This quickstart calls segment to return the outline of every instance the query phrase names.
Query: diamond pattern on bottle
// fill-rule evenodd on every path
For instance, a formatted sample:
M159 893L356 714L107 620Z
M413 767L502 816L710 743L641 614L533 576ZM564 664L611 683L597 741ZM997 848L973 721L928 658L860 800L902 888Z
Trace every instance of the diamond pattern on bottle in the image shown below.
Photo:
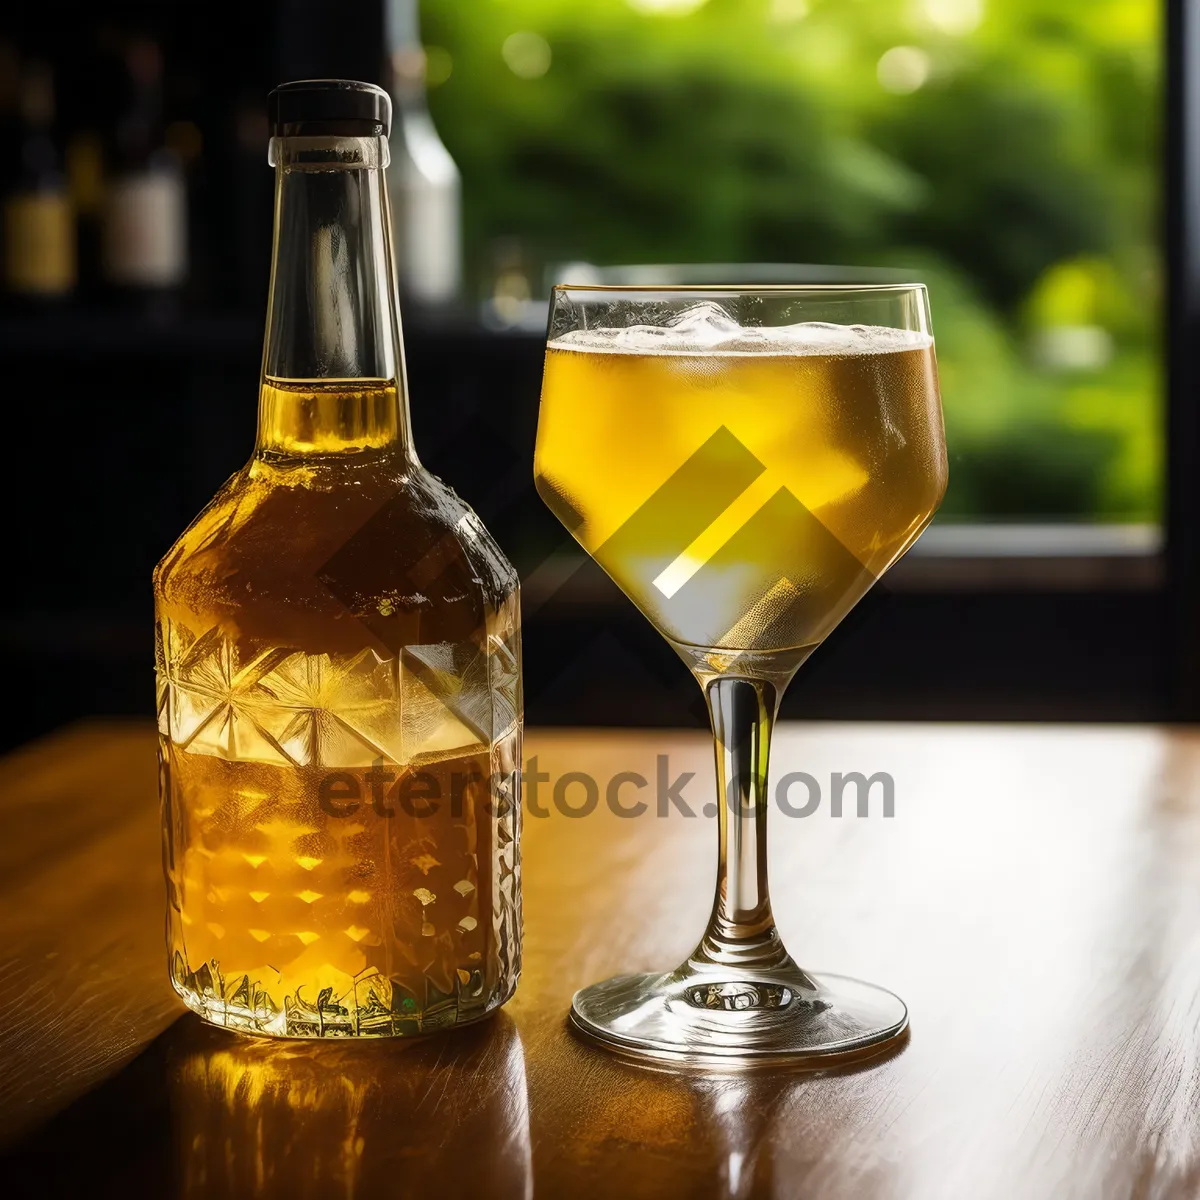
M519 971L519 865L515 841L519 818L519 669L514 637L497 621L498 634L474 642L407 647L394 659L369 648L346 657L240 643L218 628L198 635L170 619L161 622L160 713L172 976L177 991L209 1020L247 1031L307 1036L387 1036L430 1029L478 1016L511 992ZM416 819L396 803L400 788L419 771L429 775L447 800L444 813ZM322 781L338 773L356 787L356 802L335 818L320 803Z

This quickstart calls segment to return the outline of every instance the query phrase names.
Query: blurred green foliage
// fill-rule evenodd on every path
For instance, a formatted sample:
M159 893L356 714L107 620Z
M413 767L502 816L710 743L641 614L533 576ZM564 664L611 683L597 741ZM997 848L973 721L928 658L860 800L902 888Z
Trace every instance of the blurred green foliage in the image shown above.
M516 239L537 262L779 262L905 266L930 285L951 457L946 513L996 518L1073 517L1132 521L1157 519L1161 489L1160 264L1157 246L1161 0L531 0L422 0L424 32L436 70L430 100L436 124L463 172L467 246L481 286L497 239Z

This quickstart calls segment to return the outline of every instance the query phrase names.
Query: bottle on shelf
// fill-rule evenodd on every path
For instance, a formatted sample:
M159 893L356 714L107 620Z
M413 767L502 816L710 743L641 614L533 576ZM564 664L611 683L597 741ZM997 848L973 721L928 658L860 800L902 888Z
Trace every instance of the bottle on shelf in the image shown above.
M162 56L158 44L148 37L136 37L126 47L127 95L113 130L102 224L102 271L106 285L113 293L156 303L179 290L188 277L188 251L186 189L181 163L165 143L162 92Z
M18 147L22 140L22 124L20 112L21 90L20 61L16 44L0 36L0 140L7 147ZM4 200L15 191L21 174L19 155L8 153L0 157L0 239L3 235L2 223L3 219L2 206ZM2 285L3 259L0 259L0 285ZM5 252L0 240L0 256Z
M71 294L76 284L76 248L73 215L66 177L53 136L55 105L53 74L47 64L36 61L26 64L19 78L17 169L4 198L4 281L6 294L12 303L23 304L63 300Z
M388 185L393 213L394 240L401 293L419 305L439 308L452 304L459 298L462 274L461 219L461 183L458 168L437 133L427 107L425 84L425 54L420 38L417 0L387 0L385 21L395 116L390 143L391 157Z
M85 296L96 287L101 276L101 235L104 200L104 156L102 139L94 128L80 128L72 131L65 148L65 165L72 207L76 221L78 268L80 289Z
M271 161L276 168L273 254L255 452L176 542L155 571L157 681L171 980L184 1002L208 1021L251 1033L310 1038L404 1036L474 1021L509 999L520 966L520 622L518 577L474 513L418 461L411 439L394 275L387 235L388 95L378 87L337 79L283 85L271 94Z

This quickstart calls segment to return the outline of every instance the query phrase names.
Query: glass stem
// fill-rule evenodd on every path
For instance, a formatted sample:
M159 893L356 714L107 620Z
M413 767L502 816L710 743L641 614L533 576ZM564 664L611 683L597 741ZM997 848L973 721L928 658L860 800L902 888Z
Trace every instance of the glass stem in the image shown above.
M706 933L690 960L696 965L713 964L750 970L778 968L790 961L776 931L768 893L767 874L767 830L769 745L782 687L768 680L718 676L704 681L705 695L715 738L718 793L719 861L714 905Z

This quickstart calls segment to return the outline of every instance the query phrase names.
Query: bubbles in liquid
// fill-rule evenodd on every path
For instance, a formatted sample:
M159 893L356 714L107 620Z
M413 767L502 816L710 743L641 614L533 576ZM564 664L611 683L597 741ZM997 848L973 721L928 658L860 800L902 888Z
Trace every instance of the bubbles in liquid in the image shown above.
M873 326L804 322L786 326L748 327L740 325L720 304L704 300L684 310L662 326L639 325L570 330L550 343L550 348L570 351L648 355L735 355L754 354L800 356L827 355L842 356L876 354L928 348L934 344L931 336L920 331Z

